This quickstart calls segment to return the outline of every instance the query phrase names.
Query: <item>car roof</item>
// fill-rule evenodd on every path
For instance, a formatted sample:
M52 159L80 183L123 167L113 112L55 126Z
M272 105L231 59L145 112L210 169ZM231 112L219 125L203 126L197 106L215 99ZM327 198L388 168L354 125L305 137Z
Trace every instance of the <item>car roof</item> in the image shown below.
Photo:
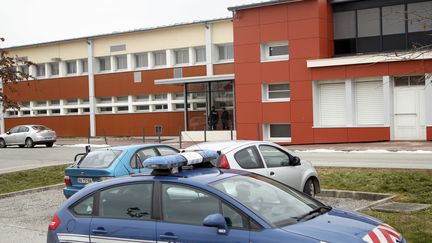
M247 145L259 144L268 143L264 141L244 140L236 140L234 141L225 141L205 142L194 145L191 146L185 149L186 151L203 150L213 150L225 152L225 153L242 146Z
M102 148L99 148L93 151L98 151L110 149L113 150L120 150L137 149L149 147L158 146L163 146L172 147L172 146L161 144L131 144L133 145L128 145L114 146Z

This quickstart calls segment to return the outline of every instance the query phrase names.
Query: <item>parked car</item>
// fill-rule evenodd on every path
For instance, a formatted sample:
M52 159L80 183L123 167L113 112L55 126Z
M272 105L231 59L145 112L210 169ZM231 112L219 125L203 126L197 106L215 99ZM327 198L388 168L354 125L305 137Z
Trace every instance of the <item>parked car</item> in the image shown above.
M228 170L211 167L211 163L205 163L203 154L195 155L189 154L154 157L144 160L144 165L153 168L152 174L141 174L128 177L117 178L89 185L68 199L54 214L48 228L47 243L70 242L174 242L203 243L212 242L267 243L294 242L311 243L382 242L405 243L404 238L393 228L377 219L354 212L333 208L322 203L277 181L251 172L236 170Z
M185 149L185 151L212 150L218 151L222 154L217 162L219 168L227 168L247 170L262 175L270 177L307 194L313 196L320 192L320 182L318 174L310 162L306 161L301 161L300 158L293 155L284 148L272 142L260 141L228 141L224 142L208 142L196 144Z
M20 147L32 148L37 144L43 144L47 147L52 147L56 141L57 137L56 132L45 126L41 125L22 125L14 127L5 133L0 135L0 148L4 148L11 145L17 145Z
M76 156L77 161L69 167L65 169L64 181L66 186L63 190L65 197L68 198L88 184L94 182L105 180L110 178L144 172L149 170L142 167L142 162L146 159L153 156L168 155L176 154L179 152L177 149L167 145L155 144L144 144L140 145L118 146L95 150L88 153L80 154Z

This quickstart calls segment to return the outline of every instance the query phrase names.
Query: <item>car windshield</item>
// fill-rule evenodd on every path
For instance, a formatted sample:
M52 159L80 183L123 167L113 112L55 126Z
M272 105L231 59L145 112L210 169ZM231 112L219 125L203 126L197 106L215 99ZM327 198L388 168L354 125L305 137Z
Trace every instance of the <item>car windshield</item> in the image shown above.
M260 217L272 224L276 226L281 227L291 224L297 223L300 217L319 207L324 206L319 202L309 198L294 190L282 184L267 178L254 174L248 174L246 175L238 175L211 183L210 185L233 198L254 212Z
M50 130L50 129L44 126L32 126L33 129L39 131Z
M105 150L101 150L95 151L89 153L78 162L78 167L81 168L105 168L109 167L114 160L120 155L122 151L120 150L116 150L109 149Z

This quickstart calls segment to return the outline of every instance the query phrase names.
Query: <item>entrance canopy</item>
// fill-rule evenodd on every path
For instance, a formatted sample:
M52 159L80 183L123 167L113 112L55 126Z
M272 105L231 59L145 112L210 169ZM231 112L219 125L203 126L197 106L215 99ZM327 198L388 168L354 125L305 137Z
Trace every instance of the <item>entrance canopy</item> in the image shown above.
M157 85L167 85L180 84L193 83L208 82L219 81L234 80L236 75L232 74L225 74L227 75L222 75L204 76L190 77L186 77L167 79L162 79L156 80L153 82Z

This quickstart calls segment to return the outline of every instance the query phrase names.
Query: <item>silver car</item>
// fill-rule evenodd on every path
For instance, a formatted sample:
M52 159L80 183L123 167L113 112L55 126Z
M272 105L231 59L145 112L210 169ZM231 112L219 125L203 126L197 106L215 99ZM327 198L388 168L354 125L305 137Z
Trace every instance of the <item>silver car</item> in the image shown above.
M185 149L186 151L209 150L219 151L221 154L217 163L218 167L223 168L240 169L249 171L272 178L296 189L312 196L320 192L320 181L316 171L309 161L301 161L300 158L293 155L282 147L274 143L262 141L228 141L226 142L207 142L194 145Z
M20 147L24 147L31 148L38 144L43 144L48 147L52 147L57 138L56 132L50 129L45 126L39 125L22 125L14 127L5 133L0 135L0 148L4 148L11 145L17 145Z

